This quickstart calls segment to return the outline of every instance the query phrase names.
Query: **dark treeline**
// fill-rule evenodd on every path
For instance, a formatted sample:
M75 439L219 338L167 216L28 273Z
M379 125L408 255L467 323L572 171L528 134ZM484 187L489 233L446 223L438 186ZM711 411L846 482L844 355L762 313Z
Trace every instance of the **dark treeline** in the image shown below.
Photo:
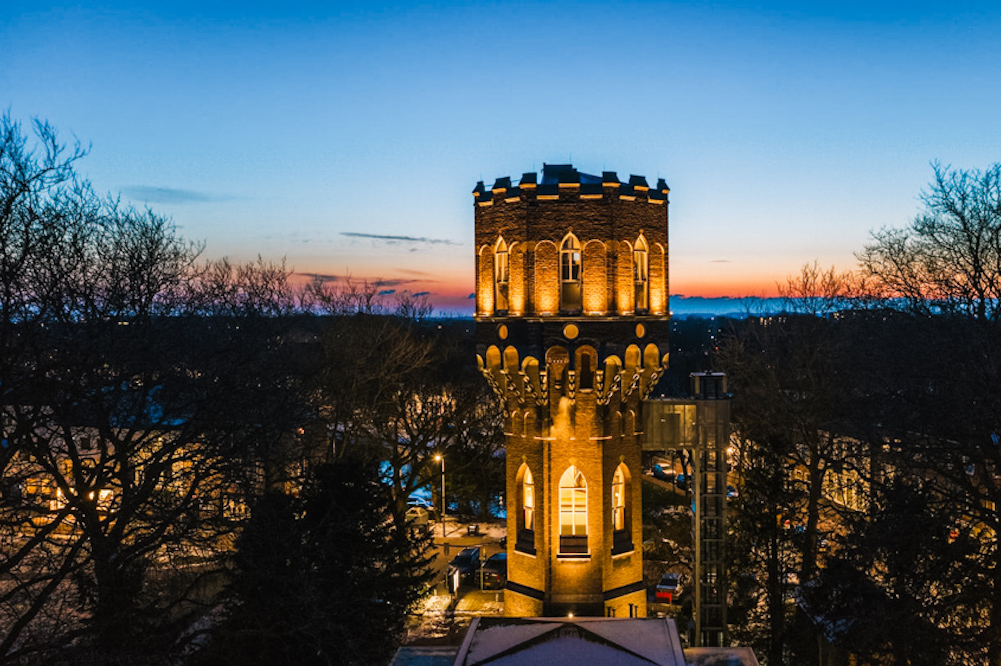
M923 194L924 212L906 229L874 232L871 244L859 253L860 269L844 273L807 266L782 289L787 306L785 313L736 321L715 355L715 367L728 373L734 397L735 468L741 491L732 511L731 574L735 583L731 616L737 641L753 645L767 664L849 663L896 664L1001 664L1001 569L998 550L998 504L1001 500L1001 330L997 308L1001 284L1001 164L981 171L958 171L935 165L935 178Z
M430 306L419 298L389 300L367 285L348 282L292 287L285 266L261 261L245 265L200 259L201 247L183 239L169 219L97 194L75 171L86 150L61 144L53 128L39 121L28 131L5 115L0 122L0 496L0 663L270 663L369 664L389 659L408 610L426 591L429 538L412 534L405 515L410 493L439 479L435 453L449 459L450 500L468 508L487 506L503 475L484 482L484 473L503 465L496 408L476 368L470 323L429 320Z

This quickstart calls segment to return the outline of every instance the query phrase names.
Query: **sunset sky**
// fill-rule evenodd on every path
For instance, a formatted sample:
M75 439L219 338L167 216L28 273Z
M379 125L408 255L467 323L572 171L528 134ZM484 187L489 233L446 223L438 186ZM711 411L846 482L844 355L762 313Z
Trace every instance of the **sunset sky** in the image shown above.
M671 292L689 296L766 296L807 261L849 269L873 228L905 225L919 209L918 195L931 176L932 159L961 168L982 168L1001 160L1001 6L995 2L836 2L811 10L802 2L355 2L166 2L6 3L0 10L0 104L15 120L48 119L63 133L93 147L79 168L100 189L170 216L188 238L205 241L207 257L285 259L297 273L385 281L384 288L428 293L440 310L470 312L473 281L473 186L568 161L584 172L664 177L671 187Z

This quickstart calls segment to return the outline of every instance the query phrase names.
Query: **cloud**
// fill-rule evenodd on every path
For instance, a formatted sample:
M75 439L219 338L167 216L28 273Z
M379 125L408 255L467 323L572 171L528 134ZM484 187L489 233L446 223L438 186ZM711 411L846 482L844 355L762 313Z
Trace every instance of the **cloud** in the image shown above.
M295 274L311 280L316 280L322 283L341 283L350 282L356 285L369 285L374 288L393 290L397 288L416 283L426 284L439 283L439 280L412 278L402 278L390 279L375 277L361 277L348 274L341 275L325 273L297 272ZM399 270L405 273L426 274L419 271Z
M226 195L216 195L190 190L149 186L135 185L122 188L122 193L128 198L145 203L172 204L182 204L216 202L230 200L234 198Z
M476 295L475 293L470 293L468 297L468 299L472 300L475 299Z
M384 241L392 244L403 243L417 243L432 244L455 245L460 245L460 243L451 240L396 235L385 235L356 232L341 232L342 236Z
M412 294L412 296L417 297L426 296L431 294L431 292L429 291L422 291L420 292L416 292Z
M310 273L296 272L296 274L310 279L311 280L317 280L323 283L336 282L345 280L348 276L320 273Z
M708 263L731 263L731 261L730 260L722 259L718 259L716 260L712 260Z
M379 295L382 296L394 294L397 291L394 289L383 289L378 292Z
M376 279L374 280L368 281L378 287L398 287L409 284L416 283L421 281L413 279Z

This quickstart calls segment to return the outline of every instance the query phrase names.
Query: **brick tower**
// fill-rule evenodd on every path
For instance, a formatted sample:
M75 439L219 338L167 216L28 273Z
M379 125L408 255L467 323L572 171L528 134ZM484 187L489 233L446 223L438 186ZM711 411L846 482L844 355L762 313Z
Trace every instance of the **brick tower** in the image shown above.
M643 176L631 176L626 184L610 171L599 177L581 173L569 165L544 165L540 183L536 173L525 173L517 186L507 177L497 179L490 191L480 182L473 191L475 203L477 352L481 370L504 404L507 459L508 583L504 607L508 616L574 615L646 616L642 561L641 474L641 405L667 365L668 307L668 188L662 178L652 190Z

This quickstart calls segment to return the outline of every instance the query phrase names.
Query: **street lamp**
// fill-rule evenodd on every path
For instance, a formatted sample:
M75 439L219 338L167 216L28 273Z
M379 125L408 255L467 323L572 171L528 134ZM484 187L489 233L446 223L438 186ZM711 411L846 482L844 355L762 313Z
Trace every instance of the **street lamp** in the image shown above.
M446 510L445 487L445 464L444 457L440 454L436 454L434 457L435 461L440 462L441 466L441 495L442 509L441 513L442 533L442 538L445 539L445 514Z

